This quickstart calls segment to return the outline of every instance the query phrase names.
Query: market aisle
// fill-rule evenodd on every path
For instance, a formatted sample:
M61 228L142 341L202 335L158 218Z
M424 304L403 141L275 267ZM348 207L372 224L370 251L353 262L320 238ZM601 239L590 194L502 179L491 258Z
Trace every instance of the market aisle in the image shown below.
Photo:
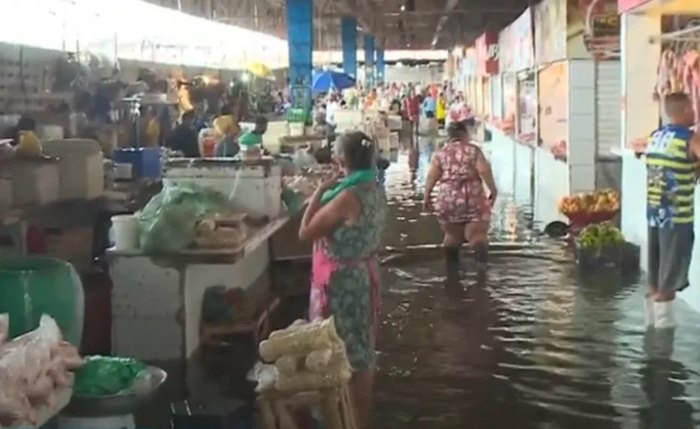
M643 335L640 280L604 277L580 279L570 258L557 243L548 242L533 231L531 185L513 180L519 167L507 164L508 155L487 144L485 150L491 158L501 191L491 234L496 241L526 244L527 249L520 254L495 256L486 279L467 278L464 289L447 292L442 285L442 264L439 251L415 250L385 267L384 315L379 346L380 356L373 427L383 429L417 427L429 429L498 428L691 428L700 423L700 337L700 316L683 307L680 312L681 327L676 331L674 348L668 346L673 338ZM403 158L388 171L387 184L392 213L386 243L397 247L440 242L438 227L431 217L419 214L421 197L415 194L422 186L423 168L412 178Z

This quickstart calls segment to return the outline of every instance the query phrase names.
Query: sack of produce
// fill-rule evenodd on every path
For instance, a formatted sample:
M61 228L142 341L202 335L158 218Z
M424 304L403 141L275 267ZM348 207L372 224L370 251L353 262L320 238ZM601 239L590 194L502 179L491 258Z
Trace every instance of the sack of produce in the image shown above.
M320 350L314 351L308 354L305 360L304 365L307 370L316 373L325 373L335 371L351 371L351 368L347 358L346 350L344 345L341 341L331 349Z
M311 391L339 386L350 379L352 375L350 371L339 370L334 372L324 373L315 373L307 371L299 372L292 375L286 375L280 374L275 384L275 388L279 391L284 392Z
M108 396L126 393L130 391L134 386L139 378L148 375L147 367L143 362L129 358L101 356L93 356L88 358L85 365L76 372L74 390L74 395L79 396Z
M283 355L299 355L306 354L315 350L331 348L336 344L341 341L337 334L333 317L327 319L315 321L304 325L294 325L280 332L276 332L271 334L269 339L261 342L259 346L260 355L264 361L271 362L276 360Z
M195 243L196 233L196 227L199 221L209 214L228 211L228 203L223 194L204 187L193 184L168 185L145 206L139 217L141 247L147 252L170 252L184 249Z
M288 375L292 375L300 371L304 371L304 367L305 355L285 355L280 357L275 361L275 365L277 368L280 374Z

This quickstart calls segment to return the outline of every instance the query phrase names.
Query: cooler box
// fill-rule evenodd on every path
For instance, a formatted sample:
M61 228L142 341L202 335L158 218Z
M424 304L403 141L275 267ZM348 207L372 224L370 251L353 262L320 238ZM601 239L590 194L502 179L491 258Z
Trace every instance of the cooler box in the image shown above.
M132 167L132 178L137 179L145 179L143 178L157 179L161 177L162 170L161 159L161 152L160 148L121 148L115 150L112 158L114 163L130 164Z

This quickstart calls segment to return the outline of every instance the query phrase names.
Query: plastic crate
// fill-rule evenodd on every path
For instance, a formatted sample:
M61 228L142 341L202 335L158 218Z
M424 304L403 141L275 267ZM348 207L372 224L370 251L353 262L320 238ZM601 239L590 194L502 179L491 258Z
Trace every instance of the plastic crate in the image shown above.
M157 179L161 177L162 173L161 152L160 148L122 148L114 151L113 156L113 162L128 164L132 165L132 170L133 178L138 179L150 178L151 179Z
M577 242L575 247L576 253L576 262L580 269L618 269L622 268L624 259L624 249L623 245L600 248L583 248Z

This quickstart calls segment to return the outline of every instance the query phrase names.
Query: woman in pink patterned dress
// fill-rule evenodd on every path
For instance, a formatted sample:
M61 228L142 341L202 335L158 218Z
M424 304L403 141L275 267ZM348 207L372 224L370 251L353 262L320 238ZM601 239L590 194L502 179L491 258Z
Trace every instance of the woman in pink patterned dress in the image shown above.
M449 142L434 155L428 174L424 196L424 206L426 210L435 212L444 232L443 244L444 248L448 281L455 281L459 275L459 249L466 239L474 252L478 269L484 269L487 263L488 247L488 232L491 216L491 210L497 194L497 190L493 177L491 167L479 147L470 143L466 123L456 121L448 126ZM432 191L437 183L441 184L433 207ZM485 193L484 184L490 193Z

